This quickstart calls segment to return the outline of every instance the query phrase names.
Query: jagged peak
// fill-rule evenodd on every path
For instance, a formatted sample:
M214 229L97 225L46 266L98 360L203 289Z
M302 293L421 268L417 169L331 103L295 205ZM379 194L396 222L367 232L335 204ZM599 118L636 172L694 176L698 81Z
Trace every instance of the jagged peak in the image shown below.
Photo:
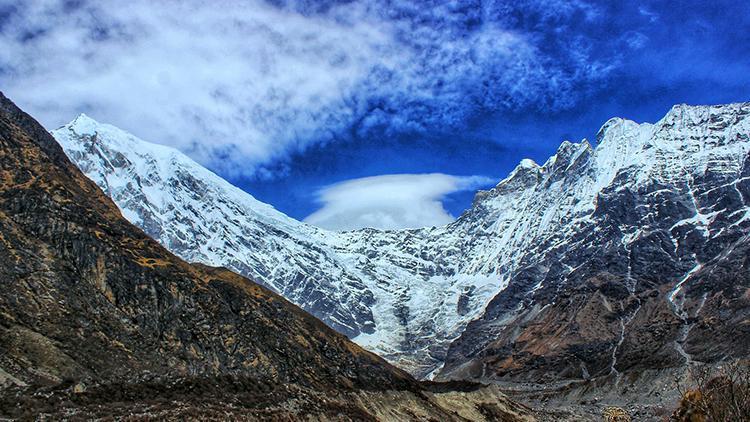
M561 143L557 150L555 155L559 157L566 156L570 156L574 155L583 149L590 146L585 139L582 142L576 143L566 140Z
M521 160L520 162L509 175L498 183L490 192L498 188L513 186L519 187L534 183L538 180L538 176L542 173L542 168L536 162L531 159L526 158ZM478 195L478 197L486 197L487 194Z
M536 162L531 159L525 158L520 161L520 162L509 175L505 180L509 180L514 178L518 174L531 172L536 173L540 171L540 166Z
M581 142L576 143L566 140L561 143L555 154L548 159L541 168L541 171L546 172L550 170L553 166L558 165L563 162L567 165L586 151L590 152L594 150L588 140L584 138Z
M666 115L688 112L693 113L703 112L707 111L717 113L732 113L741 110L741 109L750 107L750 102L739 102L735 103L720 104L706 105L694 105L683 103L675 104Z
M680 127L700 124L711 118L715 119L720 116L744 117L750 115L750 102L735 103L712 105L693 105L682 103L673 105L667 113L659 120L655 123L638 123L634 121L620 117L615 117L608 120L603 124L597 133L596 139L598 145L607 138L612 137L612 131L618 129L626 129L638 127L653 127L678 126Z
M497 190L507 186L518 184L519 186L529 183L528 180L536 180L538 175L542 172L542 167L537 164L534 160L527 158L523 158L519 163L509 174L507 177L502 180L493 188L489 190L478 190L472 202L472 207L476 206L486 198L494 196L497 192ZM528 181L519 181L522 179Z
M716 121L729 121L743 119L750 114L750 102L749 102L715 105L700 105L678 104L673 106L670 111L656 124L661 127L683 127L699 125L709 120Z
M601 144L614 129L620 128L627 124L637 125L639 124L634 121L619 117L614 117L607 120L600 128L597 132L596 138L597 146Z

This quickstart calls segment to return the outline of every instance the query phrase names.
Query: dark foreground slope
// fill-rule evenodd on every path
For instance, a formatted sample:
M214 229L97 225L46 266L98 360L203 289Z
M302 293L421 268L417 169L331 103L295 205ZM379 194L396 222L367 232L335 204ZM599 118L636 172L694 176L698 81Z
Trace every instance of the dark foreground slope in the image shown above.
M303 415L339 419L463 419L480 419L502 415L513 421L513 406L493 390L474 390L461 404L462 409L450 409L450 392L428 393L408 375L357 346L279 296L229 271L187 264L170 253L122 218L116 206L66 158L61 148L40 125L0 94L0 416L23 417L42 412L83 416L129 414L168 417L184 416L295 419Z

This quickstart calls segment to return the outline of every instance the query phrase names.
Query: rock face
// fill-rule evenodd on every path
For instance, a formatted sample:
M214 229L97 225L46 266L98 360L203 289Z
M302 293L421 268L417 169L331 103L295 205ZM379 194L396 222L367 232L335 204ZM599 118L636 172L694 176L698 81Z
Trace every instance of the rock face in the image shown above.
M465 420L445 408L408 375L356 345L278 295L228 270L184 263L122 217L116 206L68 160L62 149L42 127L0 93L0 345L0 416L25 417L39 409L72 417L143 414L147 417L179 417L187 412L212 412L191 416L293 419L303 416L349 420L372 420L379 415L396 415L392 419L409 419L408 413L436 419ZM503 408L494 408L513 420L517 415L506 400ZM472 393L476 403L485 402L484 394L501 400L500 394Z
M541 166L527 159L493 189L478 194L471 209L448 226L416 230L386 231L367 229L335 234L294 221L235 188L174 150L146 143L111 126L99 124L83 116L52 133L74 162L115 200L125 216L184 259L228 267L264 283L364 346L416 375L494 380L567 380L620 374L641 369L672 367L699 360L712 361L728 355L745 355L748 349L747 276L744 251L750 224L748 210L750 103L721 106L677 106L654 125L613 118L602 127L594 149L588 142L562 144L557 153Z
M509 286L491 301L480 319L474 320L451 346L441 376L495 380L508 379L544 382L620 375L627 372L673 367L695 362L710 362L747 356L750 349L750 270L748 266L748 243L750 231L750 103L708 107L675 106L662 120L652 125L612 118L600 131L595 150L587 144L565 144L543 167L527 167L486 194L483 203L519 203L523 197L532 199L522 203L526 242L516 243L521 253L509 260Z

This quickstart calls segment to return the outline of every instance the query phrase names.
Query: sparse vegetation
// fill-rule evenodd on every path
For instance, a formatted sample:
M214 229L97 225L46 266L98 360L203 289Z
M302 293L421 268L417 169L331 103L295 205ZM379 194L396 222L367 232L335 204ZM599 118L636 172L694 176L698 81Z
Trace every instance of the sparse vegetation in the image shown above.
M677 422L740 422L750 420L750 361L737 361L724 364L717 368L702 365L692 367L689 374L690 384L688 388L678 382L681 399L678 407L671 416L670 420Z
M604 409L603 416L605 422L631 422L632 420L629 414L623 408L611 406Z

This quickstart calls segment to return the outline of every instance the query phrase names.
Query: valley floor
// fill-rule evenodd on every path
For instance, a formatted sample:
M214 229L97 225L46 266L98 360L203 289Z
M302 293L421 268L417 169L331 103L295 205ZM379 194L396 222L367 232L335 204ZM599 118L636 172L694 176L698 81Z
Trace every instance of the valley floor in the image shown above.
M339 391L317 391L294 385L279 385L275 388L258 390L252 381L223 377L219 378L166 381L135 384L111 384L88 387L80 383L66 382L45 388L7 389L0 396L0 420L6 417L12 420L55 420L62 417L74 420L89 420L93 419L141 421L160 420L187 420L360 421L420 421L429 420L452 421L535 421L533 410L509 400L496 386L485 386L469 383L425 383L423 391L354 390L347 393Z
M588 380L572 380L566 383L546 384L495 382L504 394L513 400L534 409L534 415L538 421L602 421L605 410L612 407L623 409L635 421L663 421L669 418L678 406L680 401L680 386L684 389L691 383L686 369L674 369L652 370L629 374L619 377L611 376Z

